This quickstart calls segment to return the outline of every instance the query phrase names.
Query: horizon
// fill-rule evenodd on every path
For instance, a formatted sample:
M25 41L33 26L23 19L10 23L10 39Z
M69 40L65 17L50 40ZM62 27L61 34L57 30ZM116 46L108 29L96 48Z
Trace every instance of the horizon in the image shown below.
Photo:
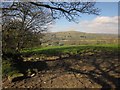
M74 31L70 30L72 31L69 30L67 31L49 31L46 33L60 33L64 32L62 33L69 32L76 32L89 34L107 34L114 35L118 35L118 33L104 33L100 32L102 33L98 33L86 32L76 31Z

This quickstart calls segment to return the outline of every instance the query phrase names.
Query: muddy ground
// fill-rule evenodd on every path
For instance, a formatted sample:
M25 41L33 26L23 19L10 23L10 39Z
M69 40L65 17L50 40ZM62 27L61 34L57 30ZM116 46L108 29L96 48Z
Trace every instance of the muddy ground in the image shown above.
M120 86L120 63L118 59L118 55L117 55L102 53L103 54L93 55L76 55L60 58L43 61L37 61L34 63L30 61L26 61L26 66L28 67L32 66L35 70L36 68L35 76L27 78L13 82L9 82L8 79L4 78L3 81L3 88L119 88ZM39 69L42 67L42 70ZM39 63L43 62L42 63L42 64Z

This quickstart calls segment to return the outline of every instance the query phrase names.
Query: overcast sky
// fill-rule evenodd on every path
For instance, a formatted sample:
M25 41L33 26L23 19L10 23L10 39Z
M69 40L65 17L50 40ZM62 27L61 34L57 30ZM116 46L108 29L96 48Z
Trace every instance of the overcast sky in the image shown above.
M53 25L51 27L49 31L53 32L68 31L77 31L91 33L104 33L117 34L118 32L118 3L116 2L97 2L95 6L99 8L100 9L101 9L100 15L99 16L93 15L87 15L83 14L83 16L81 13L80 17L81 16L79 19L80 19L78 24L77 24L73 22L69 22L64 18L62 18L58 20L55 21L57 22Z

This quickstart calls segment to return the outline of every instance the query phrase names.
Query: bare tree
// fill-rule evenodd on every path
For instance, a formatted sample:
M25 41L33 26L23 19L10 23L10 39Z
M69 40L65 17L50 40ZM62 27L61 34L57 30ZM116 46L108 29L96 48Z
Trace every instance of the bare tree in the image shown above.
M13 3L13 7L14 7L19 9L15 10L3 9L3 15L2 19L3 23L2 27L4 28L2 29L3 35L3 47L6 48L11 48L18 50L24 47L31 46L33 46L34 43L36 46L36 44L40 45L41 44L40 39L43 35L42 36L42 32L46 31L49 25L50 24L51 24L53 20L49 13L50 12L45 11L41 8L38 8L38 7L26 2L15 2Z

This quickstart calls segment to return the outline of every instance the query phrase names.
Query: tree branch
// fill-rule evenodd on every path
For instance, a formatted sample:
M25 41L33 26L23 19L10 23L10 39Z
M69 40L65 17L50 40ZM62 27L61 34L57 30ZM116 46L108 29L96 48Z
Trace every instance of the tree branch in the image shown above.
M62 8L53 7L49 5L44 4L40 4L32 2L29 3L36 5L37 6L45 7L50 9L59 10L64 12L69 13L68 11Z

